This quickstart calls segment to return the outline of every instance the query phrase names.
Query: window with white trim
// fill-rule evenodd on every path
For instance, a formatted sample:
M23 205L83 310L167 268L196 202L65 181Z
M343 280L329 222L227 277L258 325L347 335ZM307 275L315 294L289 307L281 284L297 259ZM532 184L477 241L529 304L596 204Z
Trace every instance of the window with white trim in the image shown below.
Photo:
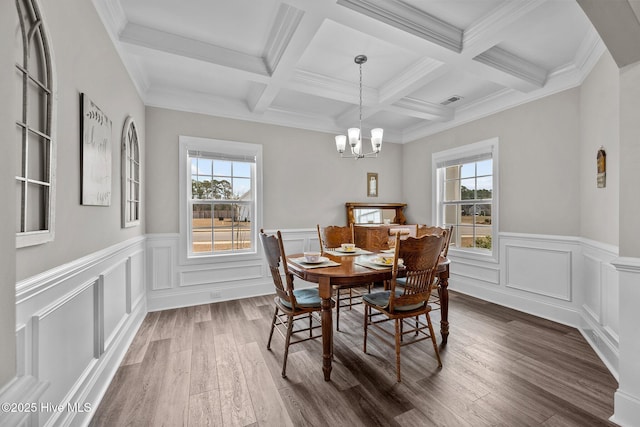
M122 140L122 157L121 161L122 175L122 187L121 191L122 203L122 228L138 225L140 221L140 184L141 180L140 169L140 154L138 138L135 122L132 117L128 117L125 122L123 129Z
M39 7L35 0L17 0L16 5L20 32L17 34L16 53L16 83L21 93L19 108L16 114L17 134L16 140L19 145L19 155L16 161L16 193L17 197L16 246L22 247L40 244L53 240L54 235L55 179L55 140L54 136L55 114L54 86L55 82L51 51Z
M257 250L257 218L259 218L259 180L261 157L261 145L190 137L180 137L181 163L183 181L182 190L185 209L182 219L182 228L187 248L187 257L194 257L245 254L255 254Z
M436 175L434 181L436 187L434 193L436 200L436 217L439 225L446 227L454 226L450 249L494 255L494 245L497 228L497 153L498 143L497 138L433 154L433 169Z

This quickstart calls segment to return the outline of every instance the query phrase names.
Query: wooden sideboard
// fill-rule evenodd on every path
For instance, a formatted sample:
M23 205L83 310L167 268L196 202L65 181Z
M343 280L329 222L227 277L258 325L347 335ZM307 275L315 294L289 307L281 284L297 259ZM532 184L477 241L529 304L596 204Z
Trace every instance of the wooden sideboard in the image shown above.
M390 244L394 241L396 233L400 232L401 236L408 236L415 237L417 230L417 224L406 225L394 224L389 225L379 224L354 224L354 242L357 247L374 252L391 248Z
M407 205L403 203L370 203L348 202L344 205L346 206L347 220L347 225L353 224L356 225L360 223L357 220L358 215L357 214L358 210L379 210L383 212L393 213L393 217L388 217L393 224L406 224L406 218L404 217L403 210ZM380 221L381 224L384 221Z

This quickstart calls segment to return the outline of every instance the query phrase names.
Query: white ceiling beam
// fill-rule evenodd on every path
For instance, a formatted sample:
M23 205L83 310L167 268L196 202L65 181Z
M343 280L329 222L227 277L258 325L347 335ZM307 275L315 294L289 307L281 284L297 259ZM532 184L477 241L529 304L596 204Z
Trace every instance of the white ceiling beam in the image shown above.
M192 39L131 23L127 23L120 35L121 42L144 47L150 49L199 60L263 76L268 76L268 71L265 63L262 58L249 55L229 49Z
M534 90L543 87L546 80L547 70L521 58L516 55L496 46L473 58L474 60L504 72L530 84L530 90ZM527 88L523 88L525 92Z
M463 41L463 53L468 56L474 57L496 45L509 37L513 33L512 26L516 25L529 14L549 0L520 0L518 1L505 1L487 14L479 19L464 30Z
M302 13L290 6L286 6L286 9L280 8L279 21L276 25L284 31L274 30L276 34L284 32L284 34L273 39L279 39L277 52L274 56L278 57L278 61L271 60L271 64L275 67L271 73L271 77L261 93L255 94L247 101L251 110L256 114L264 113L269 107L282 88L286 86L295 69L298 61L324 21L324 17L313 14ZM271 41L270 45L275 44Z
M403 98L391 106L386 108L386 109L403 115L440 122L452 120L454 117L454 110L452 107L448 107L438 104L431 103L411 98Z
M462 48L462 30L431 15L409 5L395 0L338 0L336 3L388 24L405 32L412 34L455 52L460 52Z

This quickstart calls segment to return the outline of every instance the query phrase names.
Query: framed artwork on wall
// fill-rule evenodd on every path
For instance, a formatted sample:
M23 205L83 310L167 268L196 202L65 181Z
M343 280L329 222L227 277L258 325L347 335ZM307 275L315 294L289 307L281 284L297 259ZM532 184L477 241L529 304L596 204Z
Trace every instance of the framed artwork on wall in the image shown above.
M367 173L367 196L370 197L377 197L378 195L378 174L376 173Z
M597 153L597 188L606 188L606 153L603 147L600 147Z
M111 140L112 122L85 93L80 93L81 118L80 122L81 128L81 205L106 206L111 206Z

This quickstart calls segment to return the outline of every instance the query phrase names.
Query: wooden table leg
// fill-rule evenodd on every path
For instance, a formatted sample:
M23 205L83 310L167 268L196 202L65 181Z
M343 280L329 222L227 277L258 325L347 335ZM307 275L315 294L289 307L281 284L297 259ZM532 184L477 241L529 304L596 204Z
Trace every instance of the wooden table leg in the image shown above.
M332 368L333 337L331 297L331 290L330 279L327 277L322 277L319 282L319 295L322 299L322 311L321 315L322 323L323 364L324 380L329 382Z
M449 266L447 265L444 271L439 274L439 281L438 292L440 300L441 312L441 327L442 345L446 345L448 338L449 332L448 309L449 300L448 287L449 270Z

